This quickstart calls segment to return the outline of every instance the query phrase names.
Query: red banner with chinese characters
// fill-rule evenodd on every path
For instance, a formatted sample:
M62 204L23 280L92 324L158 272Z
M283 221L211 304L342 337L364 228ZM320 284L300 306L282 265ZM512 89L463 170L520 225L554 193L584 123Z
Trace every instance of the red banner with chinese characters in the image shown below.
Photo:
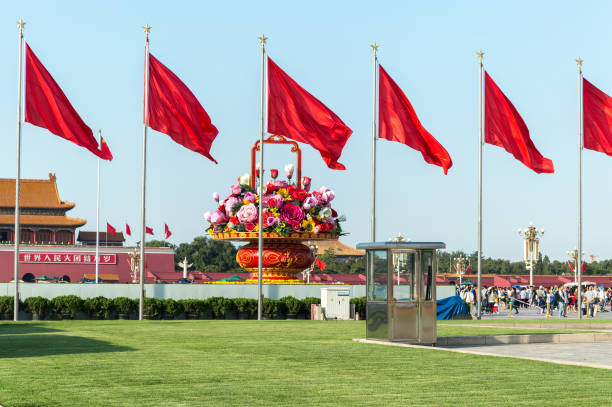
M39 252L31 253L24 252L20 254L20 263L64 264L96 264L96 258L95 254L73 253L37 253ZM116 254L99 254L99 265L112 264L117 264L117 259Z

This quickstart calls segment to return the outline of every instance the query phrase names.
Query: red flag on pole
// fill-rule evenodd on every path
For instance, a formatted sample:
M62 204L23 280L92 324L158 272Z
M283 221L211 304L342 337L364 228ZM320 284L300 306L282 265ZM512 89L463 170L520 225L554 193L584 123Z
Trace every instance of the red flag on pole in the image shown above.
M326 267L326 265L318 256L315 261L315 265L322 271L324 271Z
M52 133L87 149L102 159L106 159L98 148L98 143L94 137L91 129L86 125L70 103L62 90L26 43L26 75L25 98L25 121L39 127L45 128Z
M171 137L177 143L208 158L213 162L217 163L209 153L211 145L218 133L217 129L211 122L210 118L197 99L186 85L171 71L152 55L149 53L148 126Z
M126 223L125 229L126 233L126 235L131 236L131 230L129 224Z
M172 234L167 224L163 225L165 226L165 239L168 239Z
M471 270L472 270L470 266L468 266L466 270L466 274L468 275L471 274Z
M145 226L145 233L147 234L154 235L153 229L147 226Z
M584 139L584 148L604 153L612 157L612 98L596 87L583 77L583 107Z
M107 234L116 235L116 229L107 222Z
M100 158L107 160L112 161L114 157L113 156L104 138L102 136L101 139L100 143L101 147L100 151L101 153Z
M571 271L574 272L575 272L575 269L573 264L569 259L567 262L569 266Z
M267 129L269 133L281 135L310 145L319 151L324 161L330 169L344 170L345 166L338 162L345 144L352 133L351 129L347 127L337 115L304 89L268 57L268 116Z
M445 175L452 165L452 161L448 153L440 143L422 126L410 102L401 89L380 65L379 70L379 137L387 140L399 142L421 152L423 157L426 162L442 167Z
M485 142L503 148L528 167L537 173L554 173L553 162L540 154L530 138L528 129L523 120L511 102L498 87L485 70Z

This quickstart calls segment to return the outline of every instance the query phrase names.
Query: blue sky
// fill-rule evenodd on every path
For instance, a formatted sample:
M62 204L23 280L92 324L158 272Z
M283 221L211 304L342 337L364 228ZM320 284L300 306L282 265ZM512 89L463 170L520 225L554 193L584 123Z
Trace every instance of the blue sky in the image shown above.
M483 255L517 260L522 257L522 244L516 230L532 222L547 231L541 242L542 252L562 261L577 242L577 171L578 81L574 59L583 57L585 77L605 92L612 93L612 54L608 51L612 30L608 20L612 6L609 2L531 1L498 2L484 1L379 2L351 1L268 2L106 1L23 1L4 4L0 24L0 131L3 141L0 177L15 177L15 150L18 46L16 20L26 20L25 38L65 92L81 116L94 131L100 128L116 158L111 164L102 163L102 220L119 227L127 220L135 231L139 225L142 119L144 23L151 24L151 52L178 75L194 92L220 131L211 151L219 166L171 141L165 134L149 131L147 218L160 239L164 222L175 232L170 241L180 243L204 233L203 213L214 207L211 195L215 190L225 196L236 177L248 170L250 148L259 135L260 50L257 39L263 32L268 38L268 54L292 77L336 112L353 131L340 160L348 170L330 171L311 147L304 146L304 174L312 177L314 186L324 185L336 191L335 208L347 216L345 241L350 244L369 240L372 77L371 42L379 43L379 61L409 97L424 126L447 148L455 164L444 177L441 168L424 163L419 153L405 146L383 140L378 143L377 237L382 241L399 233L414 240L445 241L449 249L476 249L478 74L476 51L485 50L485 68L521 113L540 152L554 161L555 175L535 174L500 148L484 145ZM56 172L62 199L78 203L69 215L88 219L85 231L95 228L96 160L91 153L30 124L23 125L22 170L23 178L46 178L49 172ZM584 251L612 258L609 179L612 175L612 159L598 152L583 152L584 217ZM283 148L269 148L265 167L280 168L294 158Z

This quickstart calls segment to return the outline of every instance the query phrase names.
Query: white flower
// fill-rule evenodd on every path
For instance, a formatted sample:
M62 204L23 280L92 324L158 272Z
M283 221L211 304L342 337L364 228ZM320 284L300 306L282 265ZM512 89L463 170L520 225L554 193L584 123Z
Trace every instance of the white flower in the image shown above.
M337 222L346 222L346 217L345 215L341 215L341 216L337 218Z
M294 168L295 168L293 164L286 164L284 168L287 178L290 179L292 178L294 172Z
M239 183L242 185L249 185L250 183L250 175L247 173L246 173L239 177Z
M319 213L320 218L323 219L328 219L332 216L332 212L331 208L327 207L323 207Z

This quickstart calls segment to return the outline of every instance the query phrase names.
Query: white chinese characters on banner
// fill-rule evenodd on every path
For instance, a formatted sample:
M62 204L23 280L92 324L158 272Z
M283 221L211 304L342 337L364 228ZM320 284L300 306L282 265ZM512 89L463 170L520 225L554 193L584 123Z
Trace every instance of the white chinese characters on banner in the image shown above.
M48 263L71 264L96 264L96 258L95 254L69 253L32 253L22 252L20 255L20 263ZM116 254L103 254L99 255L99 265L117 264L117 259Z

